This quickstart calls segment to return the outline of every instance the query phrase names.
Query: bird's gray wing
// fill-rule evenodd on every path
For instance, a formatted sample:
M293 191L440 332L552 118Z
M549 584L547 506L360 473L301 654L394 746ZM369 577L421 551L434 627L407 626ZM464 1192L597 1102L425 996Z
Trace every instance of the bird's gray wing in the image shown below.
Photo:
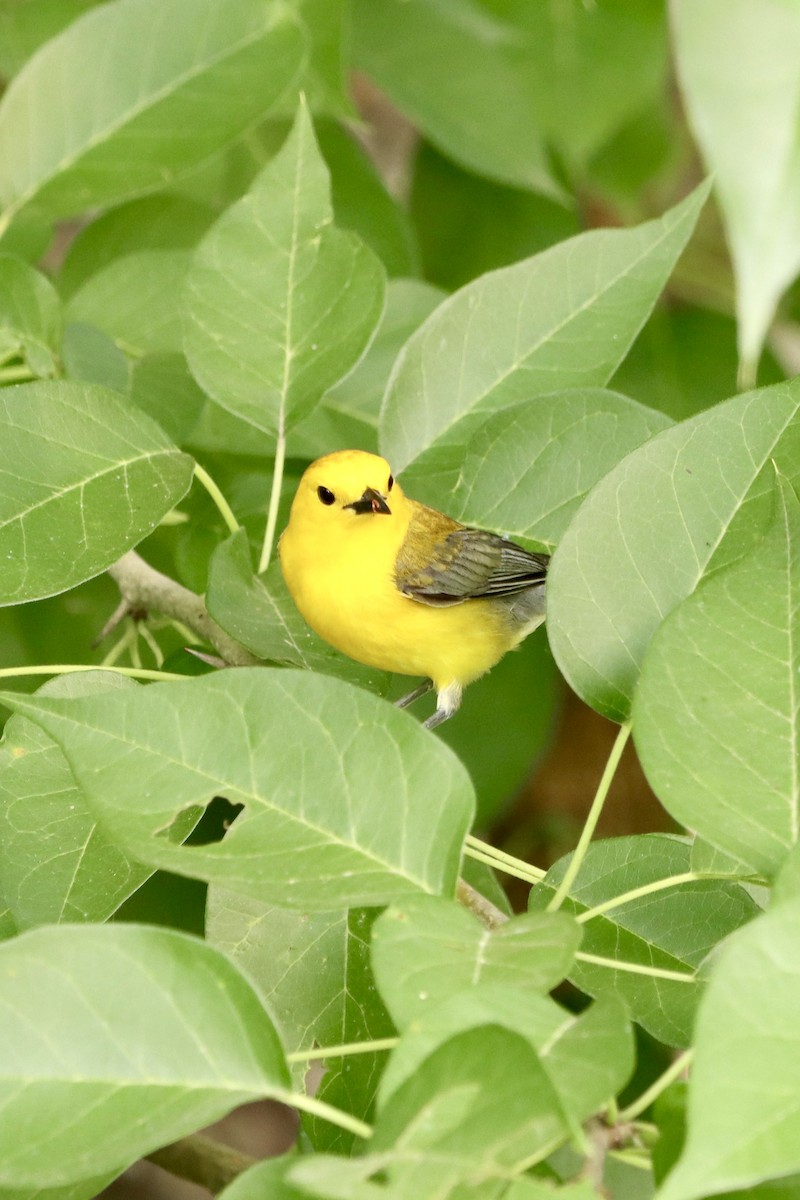
M428 562L422 567L414 564L404 545L398 556L395 572L397 587L404 594L431 606L451 606L471 598L512 596L544 583L550 556L528 552L521 547L494 534L460 526L435 542Z

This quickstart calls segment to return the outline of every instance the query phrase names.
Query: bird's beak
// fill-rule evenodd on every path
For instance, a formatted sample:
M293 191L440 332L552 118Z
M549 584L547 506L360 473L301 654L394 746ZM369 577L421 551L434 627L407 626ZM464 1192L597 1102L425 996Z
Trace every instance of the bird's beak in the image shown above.
M357 514L372 513L379 513L391 515L391 510L388 505L384 496L371 487L367 487L361 497L357 500L342 507L353 509Z

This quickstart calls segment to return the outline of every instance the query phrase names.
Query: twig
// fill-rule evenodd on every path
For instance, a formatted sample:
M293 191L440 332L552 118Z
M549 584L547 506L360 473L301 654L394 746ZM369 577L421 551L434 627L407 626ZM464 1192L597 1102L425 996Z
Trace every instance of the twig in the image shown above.
M258 665L259 660L228 634L211 618L201 597L152 567L135 552L131 550L109 569L108 573L116 582L128 612L154 611L186 625L201 638L211 644L223 660L230 666Z
M490 930L498 928L506 923L508 918L504 913L463 879L459 879L456 894L456 899L479 919L486 928Z

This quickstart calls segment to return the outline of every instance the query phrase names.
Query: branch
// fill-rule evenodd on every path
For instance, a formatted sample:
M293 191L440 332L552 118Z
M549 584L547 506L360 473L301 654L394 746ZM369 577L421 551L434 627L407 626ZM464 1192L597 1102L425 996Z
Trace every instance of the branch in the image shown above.
M194 1134L147 1155L147 1159L172 1174L203 1186L215 1195L221 1191L239 1175L260 1161L202 1134Z
M119 588L126 613L154 611L185 624L201 638L211 644L228 666L242 666L259 665L259 660L221 628L211 617L202 598L172 579L151 567L135 551L129 551L107 571ZM122 613L118 608L115 617Z

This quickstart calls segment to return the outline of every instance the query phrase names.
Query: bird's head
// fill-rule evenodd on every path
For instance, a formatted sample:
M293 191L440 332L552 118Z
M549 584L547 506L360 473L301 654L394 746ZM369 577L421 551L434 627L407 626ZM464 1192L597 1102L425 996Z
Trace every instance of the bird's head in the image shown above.
M391 517L405 501L402 490L394 481L389 464L380 456L358 450L336 451L317 460L308 467L301 480L292 505L290 523L311 522L319 529L328 529L333 536L337 529L358 527L376 520L382 522Z

